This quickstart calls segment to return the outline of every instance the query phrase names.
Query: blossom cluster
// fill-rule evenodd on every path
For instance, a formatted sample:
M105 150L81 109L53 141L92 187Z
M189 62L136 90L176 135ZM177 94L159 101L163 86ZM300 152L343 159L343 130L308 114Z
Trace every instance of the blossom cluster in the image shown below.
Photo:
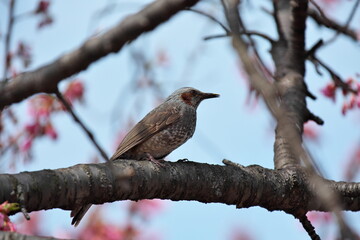
M15 232L16 230L15 226L10 220L8 216L8 213L19 209L19 207L17 203L8 203L8 201L6 201L0 205L0 231L6 231Z
M25 125L22 138L22 143L20 149L23 152L28 152L31 148L35 139L42 136L46 136L53 140L56 140L58 136L58 133L53 124L51 119L52 114L58 112L66 110L61 102L54 96L46 94L39 94L29 100L29 113L31 120ZM83 83L80 79L76 79L68 84L63 94L66 100L71 104L77 101L81 102L83 101L84 87Z
M353 78L348 78L346 81L347 86L351 89L352 89L358 92L355 93L344 88L342 88L342 94L344 97L344 102L342 105L342 114L345 115L349 110L358 109L360 108L360 82L357 81ZM336 92L339 88L340 87L333 82L329 82L325 87L320 90L323 95L328 98L335 102L336 100Z

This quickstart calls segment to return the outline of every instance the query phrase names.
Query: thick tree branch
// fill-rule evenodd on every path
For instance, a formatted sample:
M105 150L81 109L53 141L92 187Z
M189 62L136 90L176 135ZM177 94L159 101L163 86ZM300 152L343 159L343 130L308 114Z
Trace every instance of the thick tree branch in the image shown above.
M306 51L305 50L305 37L307 1L303 0L294 0L290 1L284 0L280 0L273 3L277 6L279 16L278 20L284 34L285 39L275 42L272 46L271 53L276 67L275 74L276 83L281 101L281 106L284 112L283 116L277 121L276 136L274 147L275 153L274 162L277 169L299 164L301 158L307 166L311 166L311 161L308 155L302 146L302 140L303 124L308 120L314 120L321 125L324 122L308 110L306 103L306 96L314 97L309 92L304 80Z
M61 57L53 62L42 67L34 71L21 74L7 83L0 85L0 110L9 105L20 101L34 94L42 92L49 93L55 93L57 85L60 81L73 75L74 74L86 69L90 64L111 53L117 52L126 44L135 39L141 34L152 30L160 24L166 21L172 16L183 9L193 6L199 0L157 0L149 5L139 12L126 18L116 26L100 36L89 39L81 46L77 49Z
M222 203L230 205L235 205L239 208L246 208L254 206L260 206L269 210L282 210L288 212L294 209L301 209L302 211L321 210L323 206L311 192L319 189L308 189L308 186L315 187L315 185L308 185L306 172L300 169L293 169L273 170L254 165L246 167L242 166L223 166L192 162L164 162L165 167L160 168L148 161L124 160L117 160L112 162L100 164L82 164L67 168L52 170L45 170L33 172L25 172L17 174L0 174L0 181L0 202L6 201L13 202L22 202L29 212L45 209L60 208L69 210L75 206L89 203L98 204L128 199L133 200L157 198L175 200L192 200L207 203ZM325 180L325 191L333 191L341 197L343 210L360 211L360 183L340 183Z
M252 85L263 97L269 109L278 122L276 132L276 139L274 149L275 152L274 161L276 169L279 169L287 167L296 166L300 163L300 159L304 160L308 159L308 155L302 147L302 127L304 122L310 119L315 119L313 114L307 109L305 100L306 94L306 87L302 77L299 73L292 71L276 59L277 67L283 67L288 70L283 72L285 75L274 84L267 81L263 74L256 69L248 53L248 49L246 44L240 35L240 26L237 8L238 1L234 0L229 2L226 12L233 38L233 45L242 61L244 68L248 74ZM277 49L273 50L276 57L285 58L284 55L287 56L287 48L283 49L278 46L273 46ZM321 122L319 118L316 122Z
M305 44L305 40L306 20L307 16L308 0L290 0L291 17L290 22L291 24L289 29L286 29L290 32L288 42L289 45L287 53L288 67L298 73L303 77L305 73L305 63L306 55Z
M34 236L26 235L14 232L1 232L0 230L0 240L62 240L58 238L48 237L38 236Z
M308 4L308 0L279 0L279 8L282 12L281 25L286 36L286 44L280 41L276 44L274 44L271 52L276 66L276 79L278 86L279 92L282 102L282 106L285 111L286 117L278 120L276 130L276 138L274 146L275 152L275 167L280 168L292 166L298 167L299 159L304 163L309 175L309 184L313 184L317 190L312 193L322 202L326 203L326 209L334 211L338 221L340 228L343 232L352 232L344 220L340 211L341 207L340 200L337 195L330 191L324 191L326 184L314 168L311 158L302 146L302 140L303 124L309 119L317 119L317 122L321 123L318 118L307 109L306 100L305 101L308 90L304 80L306 52L305 47L305 39L306 21ZM291 133L286 129L292 129Z

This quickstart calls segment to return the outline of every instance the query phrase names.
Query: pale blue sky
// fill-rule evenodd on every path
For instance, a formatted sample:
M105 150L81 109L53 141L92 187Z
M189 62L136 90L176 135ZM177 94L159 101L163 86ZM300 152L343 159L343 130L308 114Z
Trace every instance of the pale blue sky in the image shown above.
M204 91L220 93L220 98L203 102L198 110L197 130L193 138L170 155L169 160L187 158L192 161L221 164L222 159L226 158L244 165L256 164L273 169L273 121L261 102L254 110L246 106L247 86L237 70L238 60L232 49L228 39L220 39L204 42L201 37L222 32L221 28L211 23L205 18L190 12L183 12L153 32L142 36L131 45L144 50L149 58L153 58L160 48L168 52L170 60L169 69L155 72L156 81L160 83L165 97L177 88L184 86L192 86ZM168 202L166 209L153 219L149 227L153 232L160 232L164 239L176 240L185 239L229 239L233 229L239 226L248 230L258 239L307 239L307 235L293 217L281 212L269 212L262 208L239 209L221 204L205 204L185 202ZM113 150L113 141L126 120L130 115L139 120L155 105L151 102L154 92L148 90L143 97L138 94L128 94L121 98L118 94L124 94L123 88L129 86L134 70L133 62L129 60L129 47L125 47L120 53L110 55L90 66L88 70L81 72L76 76L85 80L86 88L85 105L75 105L75 110L93 132L100 143L110 155ZM30 69L34 69L77 47L97 30L103 31L112 26L129 14L137 11L145 1L134 1L121 7L117 7L105 17L96 20L95 12L106 5L106 1L66 1L52 1L51 12L55 19L54 24L40 31L36 29L37 18L20 21L14 28L13 47L21 38L32 45L34 61ZM309 144L312 153L328 177L337 180L343 179L342 169L349 152L359 141L359 112L352 112L344 118L341 114L341 100L334 104L320 95L319 89L327 83L329 78L325 70L323 78L316 75L312 65L308 63L306 77L310 90L319 97L317 101L308 100L310 109L325 120L325 124L321 129L322 136L319 144ZM34 171L46 168L54 169L87 162L96 152L85 135L67 114L59 114L54 123L59 130L59 139L55 142L41 138L34 147L34 163L19 166L18 170ZM358 59L360 55L359 45L346 38L339 37L337 44L321 50L318 55L345 78L359 71ZM243 13L248 27L274 35L274 27L270 17L260 11L255 4ZM70 224L70 212L61 210L51 210L44 212L50 223L47 227L48 234L52 234L52 230L63 228L74 229ZM309 47L322 35L325 39L332 36L332 32L316 27L310 19L307 35ZM36 1L18 1L16 12L22 12L32 9ZM110 217L113 221L123 214L119 203L106 204L113 209ZM132 113L133 103L140 97L150 101L141 107L141 112L137 114ZM267 63L272 64L267 51L270 47L266 41L258 40L259 48L265 57ZM198 6L214 12L222 19L219 9L209 0ZM0 27L4 29L5 5L3 1L0 10ZM350 8L344 7L330 13L334 16L343 16ZM0 45L0 66L3 65L3 41ZM359 223L359 214L351 214L351 221ZM20 114L26 107L26 102L17 105ZM188 58L195 49L199 49L195 59ZM270 8L268 1L261 1L257 4ZM353 24L359 23L358 15ZM119 120L113 120L114 114Z

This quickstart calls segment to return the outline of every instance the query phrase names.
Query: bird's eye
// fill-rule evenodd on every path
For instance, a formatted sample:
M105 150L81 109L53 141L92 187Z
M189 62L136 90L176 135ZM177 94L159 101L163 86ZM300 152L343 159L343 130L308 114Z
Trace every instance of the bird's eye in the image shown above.
M191 95L195 95L196 94L196 90L192 90L190 91Z

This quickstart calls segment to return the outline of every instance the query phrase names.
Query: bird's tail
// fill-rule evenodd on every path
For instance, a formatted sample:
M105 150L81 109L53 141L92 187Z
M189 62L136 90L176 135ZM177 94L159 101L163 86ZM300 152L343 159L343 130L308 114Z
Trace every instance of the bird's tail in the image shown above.
M71 211L71 217L73 217L72 222L71 224L75 226L75 227L78 226L78 225L83 217L91 206L93 204L88 204L83 206L77 207Z

